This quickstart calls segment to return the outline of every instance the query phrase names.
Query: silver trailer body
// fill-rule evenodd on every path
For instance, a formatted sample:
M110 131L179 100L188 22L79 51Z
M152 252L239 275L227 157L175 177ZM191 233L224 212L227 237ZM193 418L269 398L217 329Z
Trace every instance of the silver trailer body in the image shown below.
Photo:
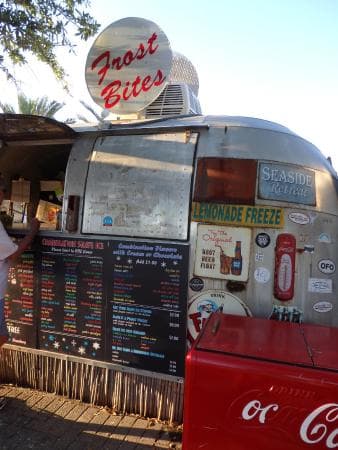
M4 364L0 370L3 379L114 407L118 410L180 422L182 418L184 364L187 342L192 343L211 312L221 307L225 313L337 327L337 175L329 162L315 146L280 125L258 119L220 116L189 116L72 128L42 117L0 114L0 168L12 189L9 200L13 222L9 232L19 239L30 214L37 210L43 221L35 249L27 253L10 274L7 314L12 343L3 352ZM63 198L58 197L45 190L62 182ZM28 202L19 215L14 209L22 207L22 202Z
M244 313L269 318L275 307L283 307L284 320L290 320L290 311L284 308L295 307L304 322L338 326L337 306L336 302L337 274L335 267L337 248L337 207L336 174L329 162L315 146L280 125L261 120L241 117L206 117L198 116L139 123L112 125L110 129L81 133L73 146L68 163L65 188L64 218L67 210L68 195L79 195L80 201L78 234L96 234L147 239L181 241L190 244L189 280L195 279L197 231L202 222L192 217L191 207L198 176L196 169L199 160L205 158L232 160L252 160L280 173L286 170L314 173L315 180L310 199L290 195L290 199L266 198L259 191L259 170L253 198L255 206L282 208L284 217L283 228L273 228L264 225L251 226L248 253L248 275L241 286L231 286L226 279L198 275L202 280L203 289L196 291L192 282L189 287L189 304L194 298L221 297L224 312ZM291 233L296 239L296 254L293 298L285 302L274 298L274 281L276 238L281 233ZM260 248L255 241L255 235L269 235L270 245ZM121 217L109 228L101 221L104 215ZM220 203L232 203L231 199L224 197ZM216 222L203 219L203 226ZM243 167L243 181L247 176Z

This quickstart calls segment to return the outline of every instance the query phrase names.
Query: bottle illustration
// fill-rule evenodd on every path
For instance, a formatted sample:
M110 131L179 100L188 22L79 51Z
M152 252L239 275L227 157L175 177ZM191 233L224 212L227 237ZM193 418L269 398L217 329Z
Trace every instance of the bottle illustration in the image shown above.
M226 255L221 246L215 246L220 248L220 273L226 275L227 275L230 273L232 261L233 258L229 256Z
M235 255L233 259L232 257L231 270L231 274L234 275L238 276L241 275L242 271L242 264L241 245L241 241L236 241L235 251Z

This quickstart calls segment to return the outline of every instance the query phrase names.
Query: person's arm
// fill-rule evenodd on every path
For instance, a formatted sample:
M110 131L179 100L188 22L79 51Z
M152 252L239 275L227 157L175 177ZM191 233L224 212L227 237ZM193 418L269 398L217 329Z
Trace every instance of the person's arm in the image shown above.
M18 246L16 251L10 255L8 257L9 260L13 260L20 256L27 249L34 239L40 227L40 223L37 218L32 218L30 224L30 230L28 234L18 243Z

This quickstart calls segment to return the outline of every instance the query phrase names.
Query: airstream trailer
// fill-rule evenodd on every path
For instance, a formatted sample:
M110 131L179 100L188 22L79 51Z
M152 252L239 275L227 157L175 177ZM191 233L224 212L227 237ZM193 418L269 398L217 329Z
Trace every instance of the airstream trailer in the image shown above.
M6 212L12 216L11 235L18 240L29 219L25 211L37 211L42 222L39 236L34 245L10 271L7 301L7 315L12 343L5 350L5 378L65 392L64 379L74 392L81 388L83 397L99 402L114 394L118 407L154 414L175 419L181 415L181 394L186 346L192 343L210 312L221 307L225 313L279 320L338 326L336 299L337 209L336 172L316 147L278 124L251 118L195 115L111 124L104 127L71 128L53 120L35 116L1 115L1 169L11 189ZM130 389L136 389L135 398L143 397L137 389L146 390L141 408L136 400L122 400L125 387L116 393L116 376L121 376ZM88 392L90 384L76 387L73 377L78 370L83 370L81 377L98 377L94 391ZM40 369L34 376L22 366L18 373L12 353L19 358L27 358ZM164 396L171 392L162 406L148 401L153 383Z
M92 98L107 111L116 114L96 125L70 126L45 117L0 114L0 169L9 186L9 195L1 214L13 239L20 239L33 213L41 220L41 230L34 244L10 270L6 312L11 337L0 362L0 372L3 379L114 407L118 410L176 421L182 421L183 388L186 349L193 344L203 325L213 311L220 310L227 314L278 321L315 324L337 327L337 175L330 163L316 147L279 124L254 118L202 115L197 97L198 81L194 67L182 55L172 53L166 36L154 23L136 18L126 18L107 27L93 44L86 62L86 82Z

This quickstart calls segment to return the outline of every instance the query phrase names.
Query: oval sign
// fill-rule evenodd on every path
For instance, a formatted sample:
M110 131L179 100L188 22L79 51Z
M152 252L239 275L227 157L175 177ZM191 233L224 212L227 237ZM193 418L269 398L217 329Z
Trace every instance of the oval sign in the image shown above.
M330 312L333 308L333 307L332 303L325 301L321 301L314 304L313 308L316 312L321 313Z
M325 274L332 274L334 273L336 269L336 265L335 264L332 260L328 259L323 259L318 262L318 267L319 271Z
M165 34L155 23L141 18L131 17L122 19L111 24L97 37L88 54L86 63L85 76L88 90L95 103L115 114L128 114L142 110L157 98L166 86L168 78L172 65L172 53L169 42Z
M310 221L310 220L309 216L303 213L297 212L293 212L288 215L289 219L293 222L301 225L305 225L309 223Z

